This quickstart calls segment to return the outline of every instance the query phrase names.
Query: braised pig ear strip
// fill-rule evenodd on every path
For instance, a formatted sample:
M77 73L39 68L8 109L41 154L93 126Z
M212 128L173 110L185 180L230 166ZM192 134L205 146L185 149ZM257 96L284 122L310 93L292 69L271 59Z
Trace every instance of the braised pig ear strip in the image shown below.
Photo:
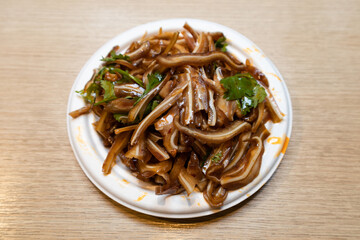
M200 191L211 207L217 208L223 205L229 191L245 186L256 178L260 171L262 158L265 149L264 141L270 134L264 124L270 120L274 123L282 121L283 116L269 89L269 83L264 74L247 61L245 65L226 51L226 37L220 32L199 32L186 23L183 30L172 32L167 32L160 29L158 34L152 35L145 34L141 39L132 43L120 53L120 47L115 46L107 56L101 59L103 63L94 73L83 89L77 92L84 98L86 106L70 113L71 117L75 118L93 111L99 118L94 124L95 129L103 139L105 147L111 147L103 165L103 174L109 174L119 155L122 163L138 178L156 185L156 194L177 194L186 191L188 195L195 191Z

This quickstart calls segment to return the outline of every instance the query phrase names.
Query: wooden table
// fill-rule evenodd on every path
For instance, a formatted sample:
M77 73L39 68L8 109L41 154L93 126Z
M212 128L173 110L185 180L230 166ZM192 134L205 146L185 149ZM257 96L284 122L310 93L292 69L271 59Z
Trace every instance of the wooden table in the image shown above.
M360 77L360 0L348 1L195 1L191 0L175 1L67 1L0 1L0 76L1 82L0 107L0 239L51 239L55 238L76 239L109 239L113 238L132 239L286 239L292 238L339 239L360 239ZM275 63L285 79L292 97L294 116L292 137L285 158L271 180L256 194L242 204L216 215L192 220L175 220L161 219L140 214L121 206L104 195L88 180L76 161L69 143L66 128L66 106L71 86L84 63L102 44L116 35L130 28L149 21L175 17L189 17L214 21L237 30L255 42Z

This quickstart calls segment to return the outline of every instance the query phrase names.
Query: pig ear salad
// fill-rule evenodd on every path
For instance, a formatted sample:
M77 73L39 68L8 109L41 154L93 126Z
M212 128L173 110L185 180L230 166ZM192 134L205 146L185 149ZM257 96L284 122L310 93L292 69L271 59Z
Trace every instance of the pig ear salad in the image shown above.
M243 63L227 52L226 36L219 32L197 32L186 23L183 30L176 32L163 32L161 28L158 34L149 36L144 35L141 39L132 43L122 54L116 45L109 54L101 59L103 63L94 73L92 77L82 90L76 92L85 99L86 106L70 113L73 118L92 112L98 116L98 120L93 124L95 129L102 138L105 146L111 148L103 164L103 174L109 174L118 157L137 178L156 185L156 194L177 194L185 190L189 195L196 189L202 192L206 201L213 207L221 207L229 191L243 187L253 180L259 174L264 148L264 140L270 135L264 124L268 121L281 122L282 115L268 88L268 82L264 74L247 62Z

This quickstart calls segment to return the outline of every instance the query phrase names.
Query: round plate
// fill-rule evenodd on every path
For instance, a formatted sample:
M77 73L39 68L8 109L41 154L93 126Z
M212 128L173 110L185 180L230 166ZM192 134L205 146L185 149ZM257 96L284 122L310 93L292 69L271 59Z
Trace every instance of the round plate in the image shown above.
M83 99L74 90L81 90L93 74L93 70L101 65L101 57L106 55L116 44L124 51L133 41L140 39L145 32L149 34L157 33L161 26L165 32L181 29L185 22L189 23L195 30L209 32L219 31L224 33L229 43L228 50L243 62L248 58L252 60L254 65L266 75L269 81L271 90L284 116L283 122L277 124L269 123L265 126L272 132L265 144L265 150L259 175L249 184L241 189L230 192L223 206L219 209L214 210L207 204L201 192L193 192L189 197L185 193L173 196L163 195L159 196L154 194L154 187L146 184L135 178L123 164L119 163L115 165L110 175L104 176L102 172L102 164L107 155L108 149L104 147L102 141L91 124L95 121L95 116L91 114L83 115L73 120L68 114L67 116L68 135L75 155L81 167L91 182L105 194L117 202L129 208L139 212L155 216L171 218L190 218L208 215L227 209L243 201L253 194L267 182L278 166L285 152L290 136L292 124L292 110L290 97L285 82L277 69L261 50L251 41L237 32L227 27L207 21L194 19L169 19L149 23L133 28L115 37L100 48L88 61L80 72L71 90L68 102L67 113L84 106Z

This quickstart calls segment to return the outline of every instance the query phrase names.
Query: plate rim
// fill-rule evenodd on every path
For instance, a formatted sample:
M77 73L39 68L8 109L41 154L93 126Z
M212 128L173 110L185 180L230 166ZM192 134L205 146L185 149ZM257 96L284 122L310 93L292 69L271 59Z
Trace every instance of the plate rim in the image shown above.
M72 86L69 94L66 114L67 120L67 131L70 143L71 146L76 159L82 170L90 181L103 193L116 202L132 210L140 213L158 217L177 219L194 218L202 217L226 210L244 201L255 193L269 181L280 164L284 157L285 153L281 153L274 162L274 163L267 173L257 184L247 191L247 193L240 197L225 205L220 209L208 210L192 213L167 213L148 210L128 203L118 198L112 193L106 189L92 177L80 159L80 156L71 134L70 122L72 119L69 115L71 107L71 101L74 95L75 86L82 75L91 63L93 58L100 53L103 47L108 45L120 36L137 28L143 28L146 26L156 24L156 25L165 24L168 22L182 22L182 24L186 22L194 22L214 25L233 32L244 38L262 52L262 50L251 40L232 28L213 22L200 19L188 18L171 18L148 22L128 29L118 34L99 47L86 62L78 74ZM288 107L287 115L288 119L287 126L285 133L289 140L291 139L293 116L291 97L288 89L283 77L277 68L267 55L265 60L276 72L281 80L282 78L281 85L284 90L284 93Z

